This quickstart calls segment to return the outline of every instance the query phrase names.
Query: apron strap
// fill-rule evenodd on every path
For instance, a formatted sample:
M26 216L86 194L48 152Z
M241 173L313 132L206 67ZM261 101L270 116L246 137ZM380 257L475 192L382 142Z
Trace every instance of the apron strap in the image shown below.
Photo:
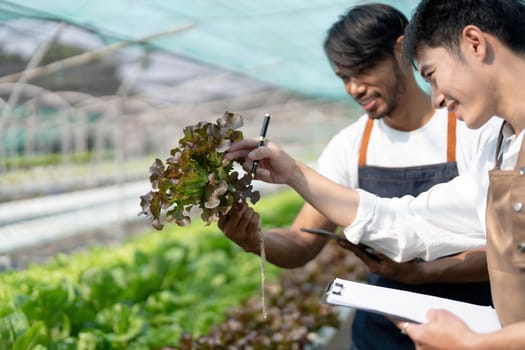
M516 170L521 171L522 171L522 168L525 173L525 171L525 135L522 139L522 141L515 168Z
M456 162L456 127L457 119L455 113L449 111L448 116L447 139L447 162ZM360 148L359 155L359 166L365 166L366 164L367 151L371 133L372 128L374 120L372 118L368 118L363 135Z
M365 166L366 162L367 150L371 132L374 120L372 118L368 118L365 128L361 143L359 158L359 162L358 165L361 166Z
M449 111L448 115L448 119L447 142L447 162L456 162L456 127L457 119L455 113Z
M503 131L505 126L507 122L505 121L504 120L499 131L497 143L497 146L495 154L495 162L494 169L500 169L501 165L502 159L501 147L503 142Z

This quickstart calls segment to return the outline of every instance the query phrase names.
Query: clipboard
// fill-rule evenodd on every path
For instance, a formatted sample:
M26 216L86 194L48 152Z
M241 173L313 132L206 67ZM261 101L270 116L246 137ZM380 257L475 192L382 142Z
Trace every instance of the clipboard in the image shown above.
M377 286L337 278L328 285L321 299L323 303L354 308L385 315L415 323L426 323L426 314L429 309L446 309L462 319L473 331L481 333L490 333L501 329L501 325L497 316L495 309L489 306L484 306L433 296L396 289Z

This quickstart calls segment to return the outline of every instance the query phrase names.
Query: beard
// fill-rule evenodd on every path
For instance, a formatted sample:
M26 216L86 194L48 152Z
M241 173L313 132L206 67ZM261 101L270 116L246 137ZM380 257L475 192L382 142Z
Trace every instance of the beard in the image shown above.
M381 119L392 114L392 113L397 107L401 96L405 93L406 89L406 79L404 74L399 64L396 60L392 60L392 67L394 75L394 83L387 96L384 96L384 101L386 102L386 106L384 109L377 111L370 111L368 116L372 119Z

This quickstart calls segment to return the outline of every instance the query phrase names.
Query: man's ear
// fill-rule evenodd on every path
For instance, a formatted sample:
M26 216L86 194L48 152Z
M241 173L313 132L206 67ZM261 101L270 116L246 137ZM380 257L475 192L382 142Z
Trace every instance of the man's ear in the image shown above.
M462 34L461 43L461 48L464 54L471 54L478 58L478 59L485 60L487 56L488 51L488 43L483 33L478 26L471 25L467 25L463 30Z
M396 58L398 62L402 62L402 44L404 39L404 35L400 35L396 40L394 46L394 51L393 49Z

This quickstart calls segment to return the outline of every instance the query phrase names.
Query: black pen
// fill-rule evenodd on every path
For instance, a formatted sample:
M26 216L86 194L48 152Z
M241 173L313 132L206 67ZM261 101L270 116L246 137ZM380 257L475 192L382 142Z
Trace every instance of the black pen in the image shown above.
M257 147L260 147L264 145L264 143L267 131L271 116L267 113L264 118L261 130ZM255 176L255 174L259 161L254 159L251 170L251 174L252 180Z

